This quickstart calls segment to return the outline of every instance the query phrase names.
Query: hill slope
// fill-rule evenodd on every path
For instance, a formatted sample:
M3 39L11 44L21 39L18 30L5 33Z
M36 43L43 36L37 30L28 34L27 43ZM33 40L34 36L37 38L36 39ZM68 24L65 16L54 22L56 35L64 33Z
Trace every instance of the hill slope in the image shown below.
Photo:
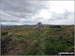
M22 26L20 27L21 26L12 28L10 26L9 30L7 27L7 29L3 29L1 33L2 37L1 38L1 50L2 50L1 54L3 55L7 54L5 55L47 55L58 54L60 52L68 51L66 52L71 51L75 51L73 50L74 46L74 26L66 26L56 27L48 26L36 29L32 28L34 27L28 27Z

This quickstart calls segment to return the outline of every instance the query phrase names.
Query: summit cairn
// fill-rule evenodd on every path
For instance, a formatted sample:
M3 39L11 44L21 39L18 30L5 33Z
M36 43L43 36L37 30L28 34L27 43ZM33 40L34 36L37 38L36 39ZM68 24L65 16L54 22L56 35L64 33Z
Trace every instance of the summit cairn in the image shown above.
M42 23L40 22L39 22L35 25L34 29L38 29L42 27Z

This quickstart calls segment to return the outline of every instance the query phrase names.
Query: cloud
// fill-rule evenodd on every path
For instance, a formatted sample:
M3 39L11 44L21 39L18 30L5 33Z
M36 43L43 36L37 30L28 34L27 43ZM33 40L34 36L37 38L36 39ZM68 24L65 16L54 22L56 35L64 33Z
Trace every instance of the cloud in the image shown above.
M37 12L37 10L44 8L46 8L46 2L43 2L43 3L40 1L32 1L20 0L2 0L1 5L2 5L2 9L8 11L15 12L19 12L23 13L21 12L29 13L33 13L33 14Z
M13 25L14 24L15 26L15 24L19 25L26 24L35 24L39 22L42 22L44 24L55 24L62 25L62 24L66 25L70 24L74 24L74 1L41 1L37 0L33 1L19 0L0 0L0 5L1 13L0 11L1 15L1 22L0 20L1 24L6 24L10 25L8 24Z
M49 19L49 20L51 24L62 25L60 24L64 25L66 24L67 25L74 25L74 13L67 11L66 10L63 14L61 13L57 14L53 14L52 19Z

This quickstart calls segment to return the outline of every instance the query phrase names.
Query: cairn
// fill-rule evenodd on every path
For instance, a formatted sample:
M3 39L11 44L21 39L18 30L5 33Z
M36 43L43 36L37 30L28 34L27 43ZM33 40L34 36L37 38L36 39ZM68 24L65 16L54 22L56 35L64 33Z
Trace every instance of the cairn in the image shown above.
M34 27L34 29L38 29L42 28L42 23L41 22L37 23Z

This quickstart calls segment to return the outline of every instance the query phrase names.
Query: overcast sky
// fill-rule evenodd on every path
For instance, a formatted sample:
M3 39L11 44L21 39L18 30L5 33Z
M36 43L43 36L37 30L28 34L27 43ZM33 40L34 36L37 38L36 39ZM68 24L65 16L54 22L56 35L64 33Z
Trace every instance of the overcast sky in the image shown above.
M35 24L39 22L42 22L44 24L51 24L55 25L53 24L58 25L74 25L74 1L39 1L37 0L33 1L19 0L0 0L0 7L1 13L0 11L1 17L1 21L0 19L1 24L6 25L18 25L31 24Z

